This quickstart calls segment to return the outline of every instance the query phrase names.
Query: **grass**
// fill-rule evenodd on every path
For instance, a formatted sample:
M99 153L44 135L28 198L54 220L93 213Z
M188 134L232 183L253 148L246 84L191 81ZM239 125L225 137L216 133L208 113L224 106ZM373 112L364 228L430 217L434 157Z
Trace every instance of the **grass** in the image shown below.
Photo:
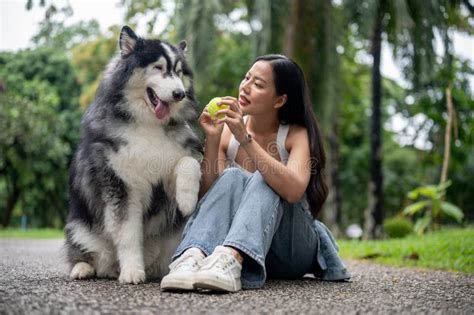
M0 229L0 238L10 238L33 239L46 239L63 238L64 234L63 230L55 229L30 229L24 230L9 228L4 229Z
M422 267L427 268L454 271L459 271L469 273L474 272L474 229L472 226L467 228L447 228L421 236L411 235L401 239L381 240L368 241L340 240L338 242L341 257L348 259L369 259L374 262L396 266Z
M343 258L350 259L367 259L379 263L397 266L420 267L453 271L458 271L470 273L474 272L474 226L466 228L447 228L421 236L412 235L402 239L366 241L360 241L338 240L338 244L340 248L340 254ZM29 229L25 231L18 229L0 229L0 238L44 239L63 238L65 233L61 230L53 229Z

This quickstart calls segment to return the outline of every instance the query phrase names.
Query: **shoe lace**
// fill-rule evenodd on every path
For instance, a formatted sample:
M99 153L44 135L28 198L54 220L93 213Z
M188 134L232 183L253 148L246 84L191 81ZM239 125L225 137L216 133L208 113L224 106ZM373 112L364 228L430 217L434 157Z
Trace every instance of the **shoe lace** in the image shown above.
M171 271L174 271L178 269L185 268L194 268L198 266L199 266L199 262L195 257L191 255L187 255L179 259L172 263L169 267Z
M233 256L227 253L221 253L217 254L212 254L217 256L213 257L211 257L215 259L208 260L207 258L204 262L203 266L201 266L201 269L206 269L215 268L223 270L225 270L231 266L232 266L233 262Z

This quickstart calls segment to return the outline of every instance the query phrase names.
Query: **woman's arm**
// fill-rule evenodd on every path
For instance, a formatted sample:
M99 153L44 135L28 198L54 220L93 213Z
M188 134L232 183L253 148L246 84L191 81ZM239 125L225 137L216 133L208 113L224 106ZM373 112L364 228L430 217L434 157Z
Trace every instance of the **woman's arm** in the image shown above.
M204 155L203 159L201 163L201 181L200 185L199 198L201 198L208 190L213 183L223 171L225 167L225 153L220 145L221 141L221 137L217 138L206 138L205 142L204 151Z
M243 147L248 156L253 162L255 166L260 172L269 186L273 189L284 199L290 203L295 203L302 197L309 183L310 177L310 156L308 135L306 129L302 127L294 127L287 139L289 145L290 153L287 165L277 160L264 150L256 141L252 141L245 145Z
M199 122L206 135L203 159L201 163L201 175L200 190L198 196L200 198L205 194L214 182L223 171L225 167L225 157L226 143L225 139L229 139L230 131L221 124L217 124L208 113L205 107L199 119Z
M309 183L310 177L310 157L309 140L306 129L302 127L296 126L290 130L288 137L288 143L290 154L287 166L274 158L254 140L242 146L245 150L248 156L254 164L255 168L259 170L267 183L273 189L284 199L291 203L298 201L303 195ZM247 134L241 111L235 98L229 97L224 97L225 103L229 105L229 109L220 110L217 114L224 114L227 116L219 122L226 124L234 135L237 141L242 142Z

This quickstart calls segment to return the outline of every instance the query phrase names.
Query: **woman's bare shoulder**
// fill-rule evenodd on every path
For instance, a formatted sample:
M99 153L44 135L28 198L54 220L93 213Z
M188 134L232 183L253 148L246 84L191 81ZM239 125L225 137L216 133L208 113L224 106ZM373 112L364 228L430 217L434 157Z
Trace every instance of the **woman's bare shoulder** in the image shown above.
M287 149L288 152L290 152L292 148L295 144L299 144L306 143L309 145L308 135L307 130L308 129L304 127L299 125L291 124L289 128L289 130L285 145Z

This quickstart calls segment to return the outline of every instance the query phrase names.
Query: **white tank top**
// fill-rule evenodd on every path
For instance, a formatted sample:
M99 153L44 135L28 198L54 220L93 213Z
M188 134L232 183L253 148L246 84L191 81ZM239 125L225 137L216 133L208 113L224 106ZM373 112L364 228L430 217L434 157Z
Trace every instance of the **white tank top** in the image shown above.
M289 157L289 152L286 150L285 145L286 140L289 130L289 126L287 123L286 125L280 124L278 130L276 143L281 162L286 165L288 161ZM235 138L232 133L230 140L227 151L226 156L227 154L227 160L234 166L239 166L235 161L240 144ZM249 116L245 116L244 119L246 125Z

